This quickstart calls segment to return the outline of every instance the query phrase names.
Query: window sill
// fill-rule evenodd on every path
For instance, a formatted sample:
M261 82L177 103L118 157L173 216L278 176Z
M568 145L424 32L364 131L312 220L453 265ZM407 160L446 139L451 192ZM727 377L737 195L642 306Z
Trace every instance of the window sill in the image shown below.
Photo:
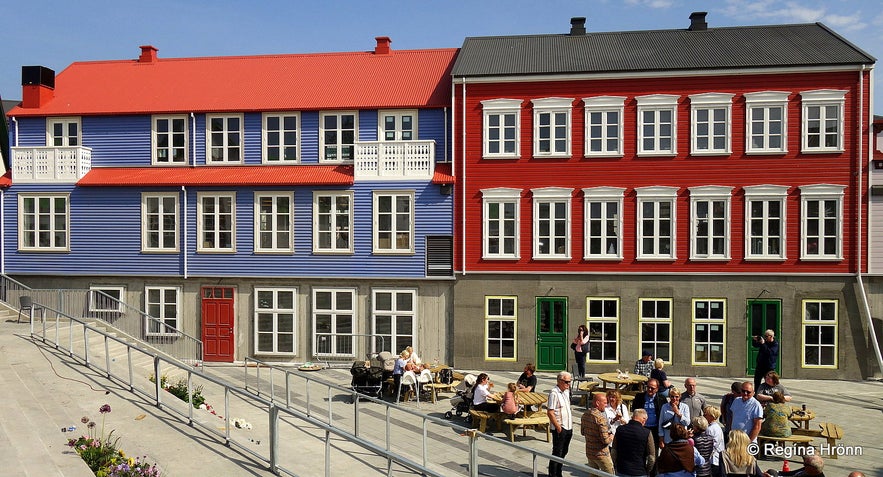
M638 256L635 260L642 261L655 261L659 262L666 261L672 262L670 261L675 261L678 259L675 257L652 257Z
M723 262L731 260L730 256L724 257L719 257L690 257L689 261L702 262Z
M840 154L846 151L843 149L801 149L801 154L809 154L813 155L820 154Z
M760 256L758 257L747 256L742 260L749 262L782 262L788 259L786 257L771 257L773 256L767 257Z
M481 260L494 261L515 261L520 260L520 256L482 256Z
M352 255L355 253L351 250L313 250L312 253L314 255L324 255L335 256L348 255Z
M781 156L785 155L789 152L786 150L749 150L744 153L750 156L757 156L766 155L773 156L771 155Z
M596 153L584 154L584 158L590 159L599 158L620 158L624 157L624 154L620 152L613 152L609 153Z
M691 151L690 156L700 157L719 156L728 156L733 153L730 151Z
M842 261L844 257L834 256L820 256L818 257L800 257L800 262L825 262Z
M515 160L520 159L520 155L484 155L483 154L482 159L491 160Z
M651 151L647 152L639 152L636 154L638 158L653 157L666 158L673 157L677 157L677 152L668 151L662 152L658 152Z
M621 261L624 259L620 256L612 257L614 256L584 256L582 259L585 261L602 261L606 262Z
M532 259L534 261L568 261L572 258L568 256L559 256L533 256Z

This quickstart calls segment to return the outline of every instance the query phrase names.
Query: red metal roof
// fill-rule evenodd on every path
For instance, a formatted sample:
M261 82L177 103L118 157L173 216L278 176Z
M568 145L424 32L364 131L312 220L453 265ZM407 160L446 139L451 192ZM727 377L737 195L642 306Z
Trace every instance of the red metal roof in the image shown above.
M11 171L12 170L8 171L0 177L0 188L7 188L11 186L12 185L11 178Z
M8 114L13 116L127 114L222 111L249 111L442 107L450 105L450 71L458 49L429 49L425 50L393 50L386 54L364 52L160 59L152 61L124 60L73 63L57 75L53 99L41 108L15 108Z
M437 184L455 184L455 178L452 173L452 167L451 163L440 163L436 165L432 181L432 183Z
M353 184L353 165L307 165L273 166L262 165L258 166L206 166L182 167L95 167L76 183L80 186L259 186L308 186L325 185L348 186Z

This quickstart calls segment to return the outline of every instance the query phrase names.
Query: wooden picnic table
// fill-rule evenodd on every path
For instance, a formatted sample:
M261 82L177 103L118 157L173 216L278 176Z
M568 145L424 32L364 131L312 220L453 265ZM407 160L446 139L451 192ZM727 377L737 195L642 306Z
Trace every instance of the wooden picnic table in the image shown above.
M525 406L537 406L538 408L544 406L547 402L548 398L547 394L534 392L516 391L515 394L515 399L516 403ZM488 402L500 403L502 402L503 392L491 393L487 398Z
M621 391L625 390L632 385L638 385L641 389L648 380L647 377L639 374L631 373L624 373L621 375L617 372L612 372L608 373L603 373L598 375L598 379L602 381L604 389L608 389L608 384L613 384L614 388Z
M813 410L805 409L805 410L800 407L792 406L792 411L788 418L798 429L806 430L810 430L810 423L815 417Z

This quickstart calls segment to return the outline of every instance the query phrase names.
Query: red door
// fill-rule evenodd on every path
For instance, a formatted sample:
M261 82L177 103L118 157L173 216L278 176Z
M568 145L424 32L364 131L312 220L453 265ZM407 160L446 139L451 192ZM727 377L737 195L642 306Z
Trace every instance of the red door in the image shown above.
M202 330L201 337L204 347L204 360L208 362L232 362L234 355L234 303L232 287L202 287Z

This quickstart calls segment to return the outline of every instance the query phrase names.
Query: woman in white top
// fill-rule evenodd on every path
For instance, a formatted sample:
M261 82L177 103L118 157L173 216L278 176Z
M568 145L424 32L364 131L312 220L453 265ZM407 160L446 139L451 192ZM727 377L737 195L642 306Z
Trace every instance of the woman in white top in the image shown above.
M480 411L491 412L500 412L500 405L497 403L491 403L487 401L487 397L491 394L491 389L493 385L489 380L489 376L485 373L481 373L476 380L476 384L473 388L473 409Z
M610 430L614 435L618 427L629 422L629 412L627 407L622 400L620 391L616 390L608 390L606 394L608 404L605 409L605 414L609 423Z

